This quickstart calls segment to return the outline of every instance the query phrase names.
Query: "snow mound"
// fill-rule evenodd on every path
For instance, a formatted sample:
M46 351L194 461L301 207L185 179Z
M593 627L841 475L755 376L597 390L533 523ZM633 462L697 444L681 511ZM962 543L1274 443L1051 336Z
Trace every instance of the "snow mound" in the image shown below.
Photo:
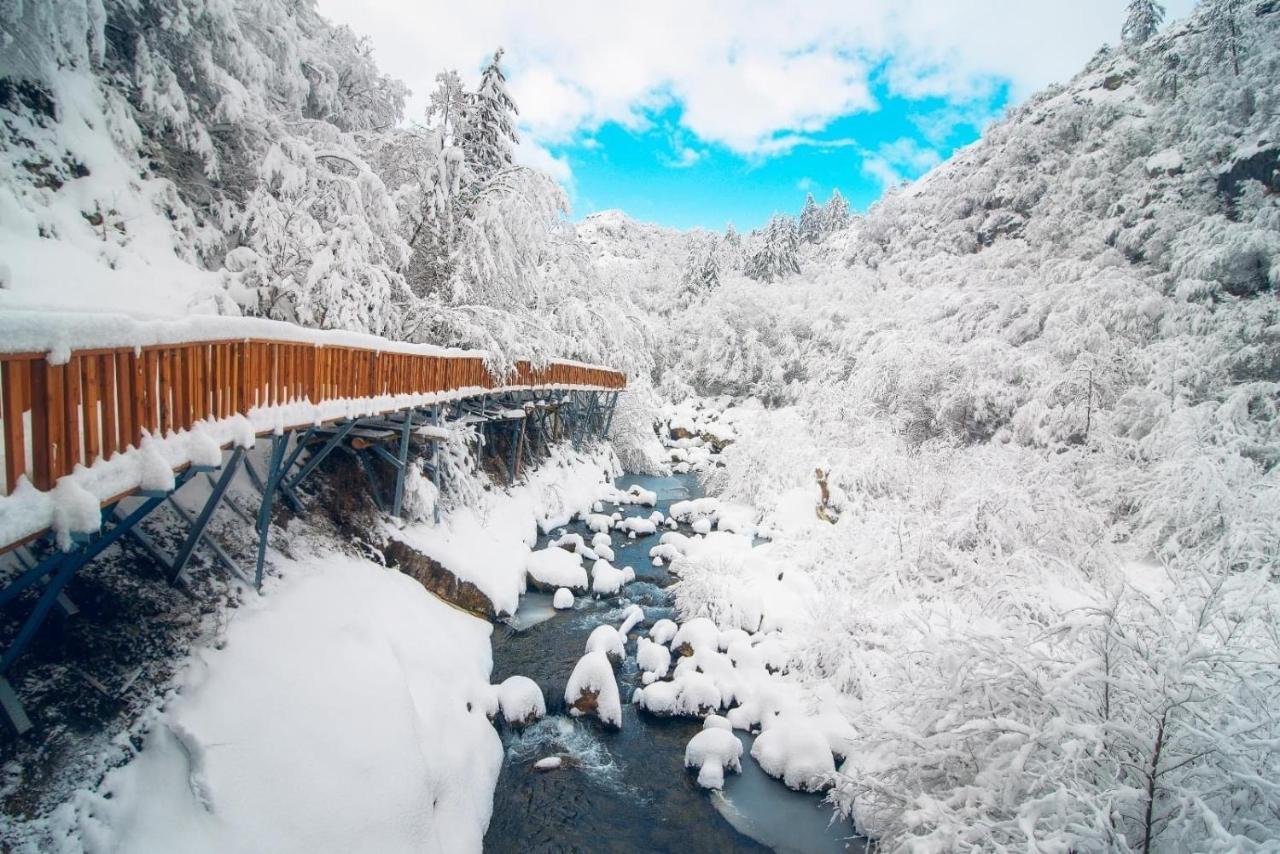
M677 635L679 628L677 624L672 620L663 618L657 621L649 628L649 637L654 643L665 645L670 644L673 638Z
M672 682L656 682L636 690L632 701L639 707L657 716L689 716L700 717L721 707L721 693L711 678L701 672L685 672Z
M592 592L601 595L612 595L617 593L628 580L626 572L613 567L608 561L601 559L596 561L592 568L591 574L592 582L591 586Z
M612 666L604 651L595 651L584 655L576 664L567 683L564 697L571 716L595 715L605 725L621 729L622 721L620 697Z
M513 675L499 684L497 692L499 706L504 719L509 724L515 726L524 726L543 717L546 712L545 702L542 690L532 679L519 675Z
M584 649L588 654L599 651L607 655L612 662L619 663L625 658L625 648L624 637L612 625L598 625L589 636Z
M529 554L526 563L526 569L530 578L536 582L547 587L564 587L576 590L585 590L588 585L587 573L578 556L573 553L557 547L549 547Z
M563 587L559 587L556 591L553 597L553 608L560 610L573 609L575 601L573 593L570 589Z
M829 787L835 772L834 761L827 739L820 730L804 719L783 719L772 724L757 737L752 747L751 754L767 774L781 780L791 789L815 792Z
M653 674L656 679L665 678L670 668L671 656L669 648L642 636L637 643L637 666L644 672Z
M619 634L625 638L632 629L644 622L645 616L643 608L637 604L630 605L624 614L623 621L619 628Z
M741 769L740 759L742 752L742 744L732 731L721 728L705 728L689 741L686 747L684 762L686 768L699 768L697 780L700 786L709 789L722 789L724 784L724 771L729 770L740 773Z

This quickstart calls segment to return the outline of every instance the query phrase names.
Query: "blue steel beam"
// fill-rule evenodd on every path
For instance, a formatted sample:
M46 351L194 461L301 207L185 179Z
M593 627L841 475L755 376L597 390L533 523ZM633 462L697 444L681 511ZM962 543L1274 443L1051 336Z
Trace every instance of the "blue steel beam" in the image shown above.
M266 548L269 535L271 509L274 495L281 478L284 452L288 439L288 433L272 436L272 447L267 478L258 517L259 540L255 566L254 587L260 591L262 581Z
M233 451L206 503L200 514L191 525L187 538L179 550L170 569L169 580L170 584L176 584L181 578L198 542L203 538L207 525L235 474L245 450L238 446Z

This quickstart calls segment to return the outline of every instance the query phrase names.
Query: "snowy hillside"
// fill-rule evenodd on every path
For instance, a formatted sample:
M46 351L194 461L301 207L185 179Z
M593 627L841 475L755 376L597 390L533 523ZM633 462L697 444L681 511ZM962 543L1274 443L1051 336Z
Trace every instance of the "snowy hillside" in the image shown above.
M137 314L254 314L307 325L490 350L496 363L556 355L647 369L642 325L625 292L600 287L583 245L563 218L566 198L549 176L514 163L516 106L506 91L499 50L474 85L453 71L440 72L426 116L404 116L405 86L379 73L368 41L319 17L312 3L70 1L8 4L0 12L0 308L127 311ZM614 310L601 310L602 292Z
M772 228L747 240L793 257L800 271L769 284L728 263L670 330L669 348L680 354L660 386L670 394L732 395L736 440L710 478L724 499L756 503L763 525L785 529L794 490L819 495L814 470L823 471L839 521L802 527L778 570L806 574L817 589L791 665L805 680L839 687L859 736L833 798L873 836L930 850L1027 846L1027 834L1063 851L1143 847L1150 838L1171 850L1245 850L1277 834L1276 753L1275 559L1280 550L1277 412L1280 354L1274 290L1280 283L1280 8L1270 3L1211 3L1141 46L1101 51L1072 82L1037 95L950 160L815 245ZM760 604L738 588L731 563L680 564L683 616L753 614Z

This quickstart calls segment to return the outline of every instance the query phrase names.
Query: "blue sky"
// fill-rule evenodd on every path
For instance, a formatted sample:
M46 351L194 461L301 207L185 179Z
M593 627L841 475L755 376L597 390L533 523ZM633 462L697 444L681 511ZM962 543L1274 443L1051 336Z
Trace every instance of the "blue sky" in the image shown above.
M809 191L822 203L837 187L855 209L866 210L892 182L915 178L957 149L977 139L984 123L1002 112L1009 99L1009 85L995 82L986 97L957 101L937 97L913 100L891 94L883 84L872 88L877 108L841 117L784 153L768 156L737 153L724 144L706 144L681 126L678 104L649 115L649 125L632 130L611 121L562 145L549 147L552 154L567 161L573 173L569 188L575 219L603 209L619 208L638 219L681 228L702 227L720 231L731 221L740 231L760 226L775 212L797 213Z
M856 208L865 209L891 183L916 176L976 137L984 123L1051 82L1068 80L1105 43L1117 43L1127 0L808 0L801 4L761 0L649 0L643 3L497 0L462 5L448 0L316 0L321 13L370 38L379 66L411 87L407 118L420 119L438 70L456 69L474 85L484 61L501 45L510 90L521 110L518 161L547 171L567 189L577 216L618 207L637 219L681 227L757 227L776 211L798 211L809 188L821 199L837 186ZM1188 13L1195 0L1164 0L1170 21Z

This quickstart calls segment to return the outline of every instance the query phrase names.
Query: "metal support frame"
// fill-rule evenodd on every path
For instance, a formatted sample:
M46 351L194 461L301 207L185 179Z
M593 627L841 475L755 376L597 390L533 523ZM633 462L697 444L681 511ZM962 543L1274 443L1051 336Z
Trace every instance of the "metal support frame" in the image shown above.
M115 517L115 505L102 511L102 524L114 520L114 525L91 536L80 547L67 552L56 552L37 563L0 591L0 606L8 603L24 590L47 578L44 590L13 641L0 658L0 710L19 735L30 729L32 724L8 679L10 670L43 625L64 589L78 570L123 536L164 501L167 496L151 496L123 518ZM175 478L175 490L185 483L194 473L190 468Z
M442 471L441 452L442 439L437 438L432 444L432 477L436 492L436 498L434 510L434 521L437 525L440 521L440 495ZM441 406L437 402L432 409L432 424L437 427L442 427L441 414Z
M300 471L286 481L283 476L288 467L282 467L280 479L276 485L283 484L287 494L295 490L316 468L346 437L356 425L359 419L351 419L338 427L322 448L311 456L303 466ZM290 459L290 465L296 459L298 451L304 446L301 440L294 454ZM306 435L311 436L315 428L309 428Z
M184 572L197 544L202 540L212 542L211 538L206 538L206 528L214 512L221 501L237 470L244 455L244 448L236 447L232 452L204 507L194 521L190 521L189 514L182 512L178 514L188 519L190 526L188 535L170 567L169 580L170 584L177 584L183 577ZM229 567L234 567L234 563L215 544L214 551ZM170 499L172 504L181 509L177 502ZM238 570L232 569L238 575Z
M259 539L255 564L254 583L255 589L261 590L266 549L269 534L271 510L274 496L283 474L284 452L290 435L286 433L282 435L277 434L272 436L272 445L266 481L258 517L258 529ZM311 462L316 462L314 457Z

